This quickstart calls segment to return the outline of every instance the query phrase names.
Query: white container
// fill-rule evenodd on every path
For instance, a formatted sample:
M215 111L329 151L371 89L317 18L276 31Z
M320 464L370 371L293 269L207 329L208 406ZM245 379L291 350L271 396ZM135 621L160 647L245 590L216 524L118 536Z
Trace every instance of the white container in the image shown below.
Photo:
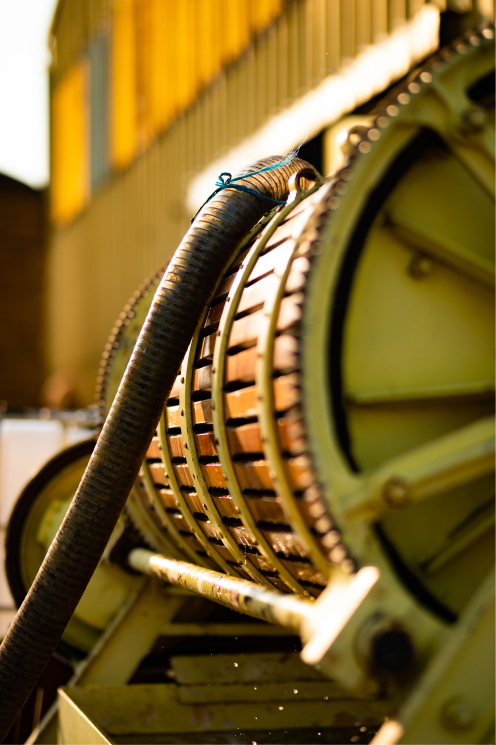
M4 569L4 547L5 531L13 507L22 489L45 463L65 446L65 434L62 422L55 420L25 419L7 419L0 420L0 539L1 543L0 556L0 627L8 626L7 610L13 608L14 604L8 586ZM0 628L0 639L6 629Z

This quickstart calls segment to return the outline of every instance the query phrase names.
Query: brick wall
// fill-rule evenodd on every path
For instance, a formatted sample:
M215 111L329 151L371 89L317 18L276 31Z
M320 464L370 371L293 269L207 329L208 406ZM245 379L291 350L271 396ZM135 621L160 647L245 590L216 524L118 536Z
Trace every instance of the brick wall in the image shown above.
M10 405L35 406L39 404L40 389L45 376L43 341L45 250L45 192L33 189L0 173L0 401L5 401Z

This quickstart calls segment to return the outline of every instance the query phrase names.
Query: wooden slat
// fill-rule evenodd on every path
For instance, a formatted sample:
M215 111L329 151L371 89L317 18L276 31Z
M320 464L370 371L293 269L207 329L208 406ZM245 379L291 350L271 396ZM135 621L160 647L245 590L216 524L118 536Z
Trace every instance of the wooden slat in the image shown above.
M259 310L243 318L233 322L229 338L229 347L247 346L257 340L261 324L264 318L264 310Z
M212 495L212 499L219 513L222 517L233 518L239 518L239 515L235 508L235 506L231 496L227 495L218 496Z
M226 360L225 383L240 382L249 383L255 381L255 374L256 364L258 356L258 352L256 348L252 348L231 356L227 356Z
M257 416L258 412L258 392L256 386L249 386L251 387L228 393L224 395L225 419L250 417Z
M180 392L180 377L178 376L175 380L169 396L169 398L179 398Z
M255 381L255 373L258 356L258 351L255 347L226 357L226 372L225 377L226 383L230 383L238 381L247 383ZM298 351L298 340L289 334L284 334L275 338L274 346L274 356L273 365L275 371L288 373L298 369L299 362Z
M218 527L213 523L209 521L198 521L198 526L205 535L209 538L213 538L218 540L222 540L222 534ZM232 555L228 558L232 559Z
M261 256L256 263L249 277L248 281L251 282L275 270L283 270L285 267L293 250L293 244L285 242L280 246Z
M265 497L245 496L245 500L250 511L256 522L266 521L269 522L277 522L282 523L286 522L279 497Z
M304 432L302 422L300 417L292 416L280 417L277 421L277 429L282 452L300 455L306 451L306 441L304 437Z
M210 334L200 339L198 343L196 354L196 364L200 363L204 363L205 361L212 362L217 336L217 332L215 331Z
M289 473L291 486L295 490L304 490L313 484L314 477L310 467L308 457L304 455L300 455L286 461Z
M263 452L263 446L259 424L257 423L250 423L233 428L227 427L227 436L229 448L232 456L240 453L259 453Z
M251 554L247 554L251 562L255 567L261 571L265 571L270 572L274 570L272 566L263 555L259 554L255 554L249 553Z
M238 479L242 489L274 489L273 481L270 475L271 470L270 463L265 460L259 460L246 463L235 463L234 468Z
M233 322L229 339L229 347L245 346L252 343L257 340L260 328L265 315L263 310L260 310ZM303 297L299 292L284 298L281 303L276 325L277 331L285 331L298 323L301 317L301 304ZM210 341L209 345L205 344L202 350L202 357L212 354L215 344L215 334L207 337ZM210 339L213 335L214 339Z
M285 290L287 292L295 292L301 290L306 285L308 272L310 267L310 263L308 259L302 256L297 258L293 261L292 266L286 281Z
M268 293L273 286L274 282L278 281L274 274L270 274L244 289L237 308L237 313L241 313L253 309L259 305L263 305Z
M268 580L278 589L283 592L287 592L289 591L287 585L278 577L268 577Z
M292 373L287 375L281 376L274 380L274 401L276 411L280 412L288 410L289 408L298 404L301 398L301 393L299 388L300 378L297 373Z
M299 347L298 340L289 334L284 334L276 338L274 342L274 350L273 366L275 371L288 373L298 369L299 363L299 354L298 356Z
M205 510L199 496L196 492L190 492L184 491L183 494L185 500L188 506L193 513L196 512L204 514Z
M165 475L165 466L161 463L153 463L148 465L152 478L153 482L158 485L169 486L168 480Z
M218 462L201 466L203 474L207 487L216 488L227 488L227 484L223 475L221 466Z
M166 423L166 429L180 427L181 425L180 408L179 404L174 406L166 407L165 411Z
M171 489L162 488L157 490L159 500L166 509L177 509L178 505L177 501Z
M294 577L298 580L315 583L324 586L326 585L326 581L322 574L321 574L309 563L282 560L282 564L290 573Z
M193 533L184 534L184 538L188 543L197 553L204 554L205 550L203 546ZM218 566L217 569L218 572Z
M168 447L170 453L172 457L185 457L185 453L184 448L182 435L167 435L167 439Z
M178 482L180 486L194 486L193 480L188 468L187 464L174 464L174 469Z
M274 551L292 555L306 556L305 548L297 535L287 530L280 530L264 528L261 532L268 541L273 546Z
M221 297L222 297L228 293L235 279L236 273L233 273L223 278L219 285L217 289L214 297L212 303L216 302Z
M199 368L194 371L193 378L193 384L192 382L193 391L211 391L212 367L211 365L207 365Z
M211 399L206 400L193 403L193 421L195 424L206 423L211 424L213 420L212 416Z
M281 225L277 229L267 242L266 249L276 246L283 240L288 241L286 240L291 238L300 231L302 222L304 223L308 221L309 216L304 209L302 211L296 214L290 214L290 219L288 219ZM292 243L288 243L288 250L292 250L294 247Z
M146 458L161 458L161 450L160 450L158 437L153 437L146 454Z
M252 547L256 546L256 542L254 541L246 530L244 526L234 527L230 526L226 526L229 532L241 547L245 546Z
M179 530L183 533L190 533L192 532L187 522L184 518L182 514L178 511L179 512L169 513L169 516L176 527Z
M213 432L209 432L207 433L202 433L194 436L194 438L197 450L199 456L217 456L217 450L215 444L215 436Z
M206 328L211 325L216 325L219 323L225 303L221 302L210 307L207 313L206 317L204 321L203 327Z

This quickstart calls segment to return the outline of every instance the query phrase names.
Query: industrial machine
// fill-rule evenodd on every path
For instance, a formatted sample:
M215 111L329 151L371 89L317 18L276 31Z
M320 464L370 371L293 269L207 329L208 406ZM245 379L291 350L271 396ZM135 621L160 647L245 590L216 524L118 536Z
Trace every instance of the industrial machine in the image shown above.
M327 179L293 157L272 159L233 180L229 174L195 220L207 250L222 231L221 217L202 223L205 210L220 211L228 191L238 211L265 189L260 178L290 166L289 197L265 200L262 219L233 242L230 260L219 270L165 405L132 490L97 569L64 632L57 653L74 663L75 675L30 741L76 743L278 742L490 743L494 731L494 27L485 27L457 40L408 76L371 112L336 128L337 170ZM49 463L25 489L12 516L7 543L8 577L16 601L21 604L70 504L96 444L91 440L66 450ZM102 418L112 416L126 396L120 381L138 365L138 349L164 283L173 283L174 268L151 278L127 304L107 344L97 385Z

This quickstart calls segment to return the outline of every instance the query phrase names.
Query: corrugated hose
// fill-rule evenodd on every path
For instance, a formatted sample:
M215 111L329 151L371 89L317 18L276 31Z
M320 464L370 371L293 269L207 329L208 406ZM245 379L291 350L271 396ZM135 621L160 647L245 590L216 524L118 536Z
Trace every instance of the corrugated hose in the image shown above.
M274 156L253 164L236 178L236 183L248 189L222 188L203 206L178 248L160 284L92 456L73 500L30 589L0 647L0 740L3 741L56 647L102 555L135 481L187 348L220 274L226 268L241 240L271 207L268 200L281 201L287 198L289 176L310 165L296 156L284 159Z

